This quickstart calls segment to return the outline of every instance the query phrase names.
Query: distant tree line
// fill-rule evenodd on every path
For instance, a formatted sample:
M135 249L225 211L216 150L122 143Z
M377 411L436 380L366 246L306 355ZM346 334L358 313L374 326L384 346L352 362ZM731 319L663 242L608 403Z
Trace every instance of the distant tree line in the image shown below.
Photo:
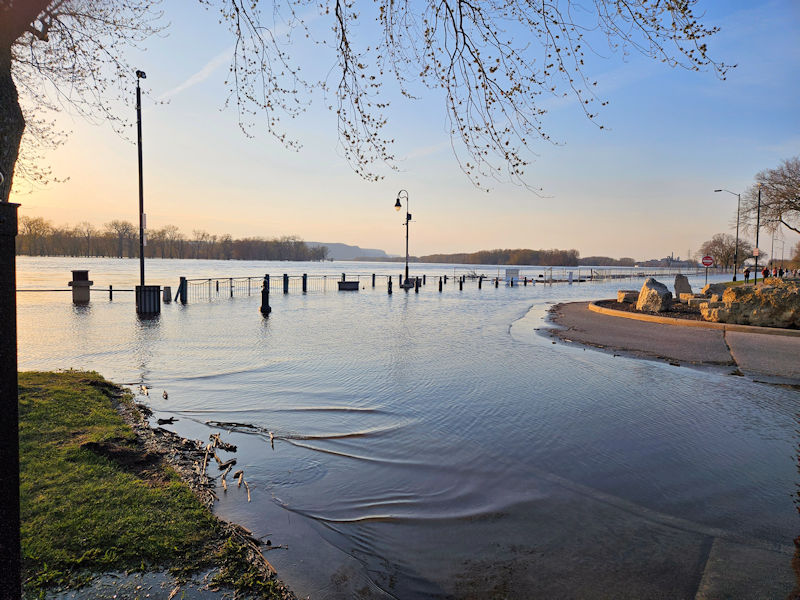
M258 237L234 238L229 234L217 235L195 229L189 237L173 225L168 225L161 228L147 230L145 256L149 258L316 261L325 260L329 250L324 246L311 247L296 236L284 236L272 239ZM139 257L139 226L123 220L114 220L99 228L85 221L75 226L58 226L41 217L23 217L20 220L16 244L17 255L53 256Z
M524 249L495 249L493 250L484 250L472 253L442 254L436 254L418 257L420 262L503 265L578 266L579 251L575 250L542 249L538 250Z
M616 266L631 267L635 266L636 262L633 258L625 257L619 259L603 256L591 256L578 259L578 264L582 266L584 265L589 266Z

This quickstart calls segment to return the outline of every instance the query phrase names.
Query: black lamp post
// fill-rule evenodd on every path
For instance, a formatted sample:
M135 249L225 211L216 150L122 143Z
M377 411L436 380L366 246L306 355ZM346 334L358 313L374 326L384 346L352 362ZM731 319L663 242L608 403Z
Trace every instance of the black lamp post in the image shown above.
M401 199L405 199L406 203L406 217L405 221L406 233L406 246L405 269L405 280L402 285L405 287L409 278L409 223L413 216L409 212L409 202L407 190L399 190L396 201L394 208L398 211L402 208Z
M142 136L141 105L140 79L146 79L146 73L138 69L136 72L136 100L137 122L138 152L138 171L139 193L139 224L140 286L145 286L144 241L144 234L145 220L143 200L143 181Z
M734 264L733 281L737 281L738 263L739 232L740 203L740 194L732 192L726 189L717 189L713 192L721 192L723 191L737 196L737 211L736 234L735 251Z
M757 284L758 274L758 257L760 253L759 244L760 217L761 201L761 183L758 183L758 200L757 215L756 238L756 248L754 274L755 274L754 285Z

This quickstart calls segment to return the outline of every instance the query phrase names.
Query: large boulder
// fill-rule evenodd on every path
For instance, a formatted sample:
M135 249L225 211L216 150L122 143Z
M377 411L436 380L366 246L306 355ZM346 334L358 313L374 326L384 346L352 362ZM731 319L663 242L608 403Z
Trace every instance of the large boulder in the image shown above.
M711 284L707 284L702 288L702 292L705 296L709 297L714 294L718 294L721 298L722 295L728 287L725 283L713 283Z
M672 304L672 294L665 285L659 282L650 276L645 281L640 291L636 306L637 310L649 312L661 312L669 309Z
M687 277L681 274L677 274L675 277L674 286L674 290L675 292L674 297L680 299L682 298L682 294L692 294L692 290Z
M617 303L627 303L634 304L638 301L639 290L618 290L617 295Z
M729 287L722 296L721 301L722 306L710 304L705 310L701 307L701 313L705 319L710 321L783 328L800 328L800 285L778 281L775 285Z

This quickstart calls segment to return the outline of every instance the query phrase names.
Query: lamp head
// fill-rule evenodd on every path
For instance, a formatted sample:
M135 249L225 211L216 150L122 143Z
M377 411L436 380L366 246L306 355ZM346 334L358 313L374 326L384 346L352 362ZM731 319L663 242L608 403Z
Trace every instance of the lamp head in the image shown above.
M136 72L135 72L138 79L146 79L146 74L145 72L140 70L136 70Z
M397 211L398 211L401 209L401 205L400 198L399 195L394 206Z

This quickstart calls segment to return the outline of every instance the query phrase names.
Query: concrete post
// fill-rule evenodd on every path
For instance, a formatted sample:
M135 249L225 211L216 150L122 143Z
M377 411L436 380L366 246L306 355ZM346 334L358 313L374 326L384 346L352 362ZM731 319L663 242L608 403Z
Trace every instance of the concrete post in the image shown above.
M165 304L171 302L171 287L166 285L163 289L163 301Z

